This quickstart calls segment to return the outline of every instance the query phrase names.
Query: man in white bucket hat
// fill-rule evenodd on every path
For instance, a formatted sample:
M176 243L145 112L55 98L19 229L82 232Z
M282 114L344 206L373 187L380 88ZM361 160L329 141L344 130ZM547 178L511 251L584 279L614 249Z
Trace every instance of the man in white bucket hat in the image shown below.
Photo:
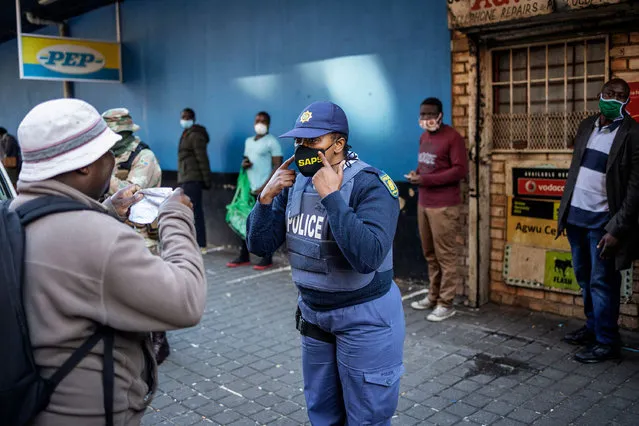
M160 237L164 245L161 257L151 255L141 238L130 228L112 216L126 214L128 207L121 199L132 196L134 189L124 189L102 204L96 201L107 191L114 165L114 155L110 151L120 137L110 129L97 111L88 103L75 99L60 99L42 103L31 110L19 126L18 133L24 160L18 183L18 196L11 207L19 210L32 201L47 196L57 196L84 205L88 209L47 215L25 228L24 305L35 362L45 377L49 377L60 368L73 352L99 330L108 329L113 337L112 404L103 397L102 367L107 365L107 340L95 346L57 386L46 409L35 418L34 425L100 425L109 424L138 426L157 384L157 370L149 339L150 332L193 326L201 320L206 298L206 285L203 263L195 237L194 221L190 200L178 188L159 209Z

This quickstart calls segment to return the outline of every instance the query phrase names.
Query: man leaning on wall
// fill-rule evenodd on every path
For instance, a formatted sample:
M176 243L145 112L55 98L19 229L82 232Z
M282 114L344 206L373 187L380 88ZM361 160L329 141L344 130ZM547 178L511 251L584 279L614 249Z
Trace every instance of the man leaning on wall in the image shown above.
M566 230L572 253L573 268L578 282L582 290L586 320L585 326L564 336L564 342L585 347L574 356L576 360L585 363L595 363L620 357L621 344L618 326L620 304L621 270L629 268L633 260L638 257L639 225L637 221L639 213L639 125L624 110L629 99L630 87L623 79L613 79L604 84L600 96L599 105L600 113L584 120L580 125L575 138L573 157L559 211L558 234Z

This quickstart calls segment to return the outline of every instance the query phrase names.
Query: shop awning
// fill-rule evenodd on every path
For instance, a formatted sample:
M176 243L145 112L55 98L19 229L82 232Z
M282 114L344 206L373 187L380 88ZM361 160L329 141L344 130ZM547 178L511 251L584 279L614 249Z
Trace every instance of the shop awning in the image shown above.
M43 26L29 23L25 16L28 11L39 19L50 21L59 22L78 16L104 6L115 3L116 0L21 0L22 16L22 33L32 32ZM15 0L0 0L0 36L0 43L16 38L16 23Z

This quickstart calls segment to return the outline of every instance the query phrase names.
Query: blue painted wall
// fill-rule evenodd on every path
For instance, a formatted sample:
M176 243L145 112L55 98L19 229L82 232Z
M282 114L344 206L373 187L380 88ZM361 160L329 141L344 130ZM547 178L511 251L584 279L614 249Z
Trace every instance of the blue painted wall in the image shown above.
M417 124L419 103L427 96L437 96L445 103L445 116L450 117L450 48L445 1L404 0L400 1L377 0L357 1L329 0L309 2L294 0L255 1L157 0L127 0L122 5L125 85L75 83L75 96L87 100L101 110L126 105L142 128L140 136L154 147L164 170L175 170L180 110L187 106L194 108L199 122L207 127L212 139L209 148L212 172L233 172L238 170L242 155L244 139L251 134L254 114L261 109L272 114L272 132L278 135L289 129L302 109L312 101L326 99L341 104L349 117L351 129L350 143L363 158L401 180L404 173L416 165L417 147L420 130ZM0 44L0 124L14 132L22 116L38 102L62 95L61 83L52 82L19 81L16 42ZM71 36L115 40L114 9L107 7L71 21ZM282 139L285 155L292 154L292 143Z

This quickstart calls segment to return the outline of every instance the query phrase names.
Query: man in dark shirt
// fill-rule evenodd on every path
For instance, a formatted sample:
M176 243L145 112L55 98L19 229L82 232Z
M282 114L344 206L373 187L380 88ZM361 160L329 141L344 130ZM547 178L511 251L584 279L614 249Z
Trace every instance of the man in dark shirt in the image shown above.
M406 177L408 181L419 186L418 223L423 252L428 263L430 286L429 294L422 300L411 303L411 307L420 310L436 308L426 319L432 321L441 321L454 315L453 301L457 286L457 271L459 224L461 197L459 184L467 175L468 169L467 154L464 141L460 134L451 127L442 123L443 111L441 100L435 98L429 98L421 102L419 124L424 131L420 138L420 144L417 171L411 171Z

